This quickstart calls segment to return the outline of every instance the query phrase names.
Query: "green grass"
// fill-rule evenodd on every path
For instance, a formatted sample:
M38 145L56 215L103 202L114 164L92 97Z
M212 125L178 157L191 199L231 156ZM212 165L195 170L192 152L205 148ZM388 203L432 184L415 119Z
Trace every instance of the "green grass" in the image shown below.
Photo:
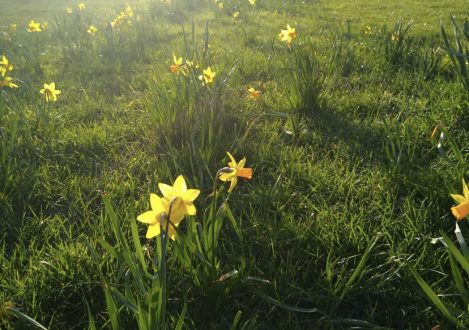
M0 16L0 56L6 55L15 68L8 74L17 79L18 89L0 89L0 328L22 329L28 326L21 312L51 329L113 328L144 328L138 315L168 327L248 329L295 328L339 329L354 327L412 328L451 327L426 297L413 276L413 266L447 304L456 292L450 273L452 269L443 245L431 245L431 239L453 229L451 193L461 193L461 178L468 180L469 97L443 48L439 19L452 39L451 14L459 24L469 13L465 1L305 1L258 0L255 7L244 1L224 1L223 11L212 1L178 0L170 7L158 1L128 1L135 12L132 24L113 31L108 24L127 3L104 0L85 2L87 8L79 13L76 3L41 0L2 4ZM157 183L171 183L182 173L190 187L202 190L195 204L199 213L182 221L180 240L170 243L165 259L161 240L145 239L146 225L135 221L137 215L149 210L149 193L159 193ZM253 180L240 179L232 195L222 192L215 203L212 193L215 173L228 163L227 150L238 160L246 155L248 167L254 168ZM173 54L194 60L201 67L189 78L168 73ZM62 92L56 103L46 104L38 89L53 80ZM276 36L288 23L298 29L290 51ZM200 71L210 65L217 75L208 89L197 80ZM430 133L438 123L446 135L443 157ZM29 34L25 29L30 19L49 22L48 30ZM250 85L263 91L260 103L246 98ZM85 31L92 23L100 30L94 38ZM5 311L14 303L17 317ZM9 23L17 23L17 32L10 32ZM71 16L65 13L66 6L74 7ZM370 25L372 33L366 35L364 25ZM392 32L399 36L398 42L391 41ZM138 302L143 310L133 313ZM239 21L231 16L239 10Z

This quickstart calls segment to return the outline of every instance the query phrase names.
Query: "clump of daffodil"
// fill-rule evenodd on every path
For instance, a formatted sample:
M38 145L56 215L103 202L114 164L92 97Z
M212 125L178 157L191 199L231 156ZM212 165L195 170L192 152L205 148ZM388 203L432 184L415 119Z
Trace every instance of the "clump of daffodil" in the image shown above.
M17 24L13 23L11 24L10 25L10 31L12 32L16 32L17 28Z
M210 66L206 68L208 69L203 70L203 74L199 76L199 80L202 80L202 83L205 85L209 85L207 84L213 83L214 78L216 74L216 72L213 72Z
M372 27L368 25L364 25L363 27L363 31L365 35L372 35Z
M452 207L451 210L453 214L456 218L457 220L461 220L468 216L469 214L469 189L464 179L462 180L463 194L464 195L452 194L451 195L451 196L459 205Z
M240 13L239 11L234 11L236 12L233 12L232 16L234 17L232 18L236 18L235 19L239 17Z
M2 79L0 79L0 89L4 88L5 87L14 88L18 88L18 85L13 82L13 78L9 77L5 77Z
M256 101L260 99L262 94L261 91L257 90L252 87L249 87L248 90L248 98Z
M132 25L132 21L131 20L134 16L134 14L133 9L129 6L127 6L125 10L122 11L112 20L110 24L112 28L117 28L126 23L130 26Z
M256 0L248 0L251 5L255 5L256 4Z
M178 74L182 71L183 61L182 57L177 58L175 54L173 54L173 62L174 62L169 68L170 72L173 73Z
M71 7L67 7L66 10L67 14L72 14L73 13L73 9Z
M7 73L8 71L12 71L14 67L10 64L8 59L4 56L3 55L0 61L0 73L4 78Z
M85 9L86 7L84 3L79 3L78 5L78 9L81 11Z
M54 82L52 82L49 84L44 83L44 88L40 90L40 93L44 95L45 97L46 102L56 102L57 100L57 95L62 93L61 92L61 91L56 89L55 87L56 87Z
M246 162L246 158L245 157L238 162L234 158L231 153L227 152L228 157L230 158L230 162L228 164L228 168L223 169L219 171L219 179L223 181L230 181L230 186L227 192L231 193L235 187L237 183L238 177L242 177L247 179L251 179L253 173L252 168L245 168L244 166Z
M176 229L186 214L191 215L196 215L196 209L192 202L200 195L200 191L196 189L188 189L185 180L181 174L175 181L173 186L161 183L158 186L163 195L163 199L155 194L150 194L150 202L152 210L144 213L138 216L137 220L150 225L147 232L146 237L151 238L157 236L161 233L161 228L162 226L164 231L168 227L168 236L174 240L177 234Z
M395 42L399 41L399 36L397 34L393 33L392 33L390 38L392 42Z
M279 38L282 42L286 42L289 48L291 47L291 44L294 38L296 38L296 29L291 27L288 23L285 30L281 29L281 31L278 36Z
M90 25L89 29L88 27L87 33L91 34L93 37L98 31L98 30L94 25Z
M40 24L41 23L38 23L33 20L31 20L28 25L28 32L41 32L42 30Z

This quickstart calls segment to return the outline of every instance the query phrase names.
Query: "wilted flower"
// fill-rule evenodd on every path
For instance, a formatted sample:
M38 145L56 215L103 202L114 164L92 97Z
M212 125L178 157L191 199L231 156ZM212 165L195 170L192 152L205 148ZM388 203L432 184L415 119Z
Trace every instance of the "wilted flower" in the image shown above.
M225 171L220 171L219 179L223 181L230 181L230 186L227 192L231 193L235 187L237 183L238 177L242 177L247 179L251 179L253 172L251 168L244 168L246 161L245 157L238 163L231 154L227 152L228 157L230 158L230 162L228 164L229 168Z
M56 83L52 82L49 84L44 84L44 88L40 90L40 93L44 95L45 95L46 102L53 102L57 101L57 95L61 93L61 91L55 89L55 84Z

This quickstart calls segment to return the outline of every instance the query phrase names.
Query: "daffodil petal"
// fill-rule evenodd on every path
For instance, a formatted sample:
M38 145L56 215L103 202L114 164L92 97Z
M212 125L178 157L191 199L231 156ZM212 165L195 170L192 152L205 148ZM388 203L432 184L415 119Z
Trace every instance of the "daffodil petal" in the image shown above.
M464 196L456 194L451 194L451 197L457 202L461 204L462 203L466 202L466 198L465 200Z
M188 215L196 215L196 209L194 205L192 204L186 204L186 210Z
M243 168L246 162L246 158L244 156L244 158L240 160L238 164L238 168Z
M154 224L158 222L158 221L157 217L158 213L154 211L148 211L139 215L137 218L138 221L149 224Z
M176 179L173 186L176 193L176 195L183 195L187 190L187 186L183 176L181 175L179 175Z
M457 220L461 220L467 216L469 215L469 202L466 202L451 208L451 210L453 214L457 219Z
M173 187L169 185L163 183L159 183L158 186L161 192L165 198L172 198L175 194Z
M160 213L165 211L162 199L157 195L152 193L150 195L150 204L153 211Z
M183 200L187 201L191 201L191 202L195 200L199 195L200 194L200 190L196 189L189 189L182 195Z
M158 223L159 224L151 225L149 226L146 234L146 238L149 239L159 235L160 233L160 224Z
M464 179L463 180L463 194L466 201L469 201L469 189Z
M226 152L230 159L232 163L237 164L236 161L230 152ZM232 167L231 165L230 167Z
M234 178L232 179L234 180L231 180L230 186L228 190L229 193L231 193L234 189L237 183L237 177L236 177Z

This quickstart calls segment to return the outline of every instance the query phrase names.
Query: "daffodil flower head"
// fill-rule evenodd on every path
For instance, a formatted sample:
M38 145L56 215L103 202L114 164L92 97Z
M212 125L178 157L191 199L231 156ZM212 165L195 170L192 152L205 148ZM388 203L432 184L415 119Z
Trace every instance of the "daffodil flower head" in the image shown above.
M173 54L173 58L174 64L171 65L170 68L169 67L171 73L175 73L178 74L181 72L181 68L183 64L183 60L182 57L177 58L175 54Z
M285 30L281 29L281 31L278 36L279 38L282 42L286 42L289 47L291 46L291 43L296 36L296 29L291 27L288 23Z
M260 99L262 94L261 91L257 90L252 87L248 88L248 97L253 100L258 100Z
M0 81L0 89L1 89L5 87L14 88L18 88L18 85L13 82L13 78L9 77L6 77L1 80Z
M91 34L93 37L98 31L98 30L94 25L90 25L89 29L88 27L87 33Z
M41 23L37 23L33 20L31 20L28 25L28 32L41 32L42 30L40 24Z
M173 240L175 240L177 233L176 228L179 224L179 222L175 222L172 213L170 216L170 203L165 199L163 199L155 194L151 193L150 196L150 202L151 210L140 214L137 218L138 221L145 223L149 225L146 235L146 238L150 239L161 234L161 229L166 230L168 227L168 231L167 235ZM172 217L171 218L168 224L168 216Z
M206 68L208 69L203 70L203 74L199 76L199 80L202 80L202 83L205 85L209 85L207 84L213 83L214 78L216 74L216 72L213 72L210 66Z
M237 183L238 177L242 177L248 179L252 179L253 172L251 168L245 168L244 166L246 162L246 158L245 157L238 162L234 158L231 153L227 152L228 157L230 158L230 162L228 164L230 171L223 169L218 173L220 173L218 177L222 181L230 181L230 186L227 192L231 193L235 187Z
M469 189L464 179L462 180L463 194L464 195L452 194L451 193L451 197L460 205L450 208L453 214L456 218L457 220L461 220L468 216L469 214Z
M81 11L85 9L86 7L84 3L80 3L79 5L78 3L78 9Z
M196 215L196 209L193 203L200 193L200 190L196 189L188 189L185 181L182 175L181 175L176 178L173 186L168 185L163 183L159 183L158 186L166 201L172 205L171 212L171 221L176 224L180 222L186 214L189 215Z
M52 82L49 84L44 83L44 88L40 90L40 93L44 95L46 100L46 102L53 102L57 101L57 95L62 93L60 92L62 91L55 89L55 84L56 83Z
M68 14L72 14L73 13L73 9L69 7L68 8L67 6L66 11Z
M12 71L14 67L9 63L8 59L4 56L2 56L2 58L0 61L0 73L4 78L8 71Z

